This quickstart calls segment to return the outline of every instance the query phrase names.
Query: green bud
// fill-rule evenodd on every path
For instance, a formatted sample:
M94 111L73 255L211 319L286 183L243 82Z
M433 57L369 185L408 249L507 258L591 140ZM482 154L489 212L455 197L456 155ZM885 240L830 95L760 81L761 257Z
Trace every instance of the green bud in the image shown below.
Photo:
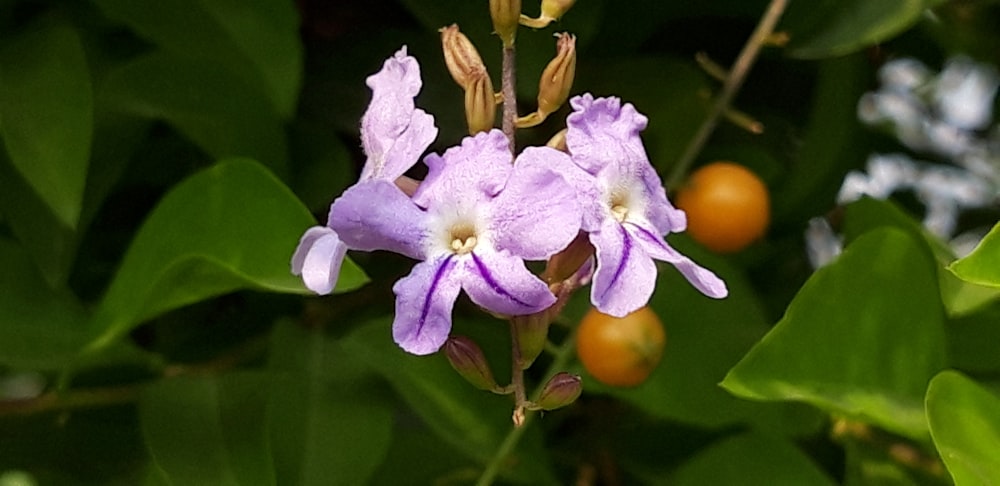
M522 15L520 19L520 24L533 28L543 28L549 25L550 23L559 19L573 6L576 0L542 0L541 7L541 12L538 18L532 18Z
M511 321L516 338L519 351L518 364L523 370L529 368L533 362L541 353L544 349L547 339L548 328L551 321L549 312L546 310L530 315L512 316Z
M550 379L544 386L535 405L542 410L552 410L560 408L572 403L582 394L582 381L580 376L570 374L566 372L559 372Z
M483 390L492 391L499 388L494 378L481 348L472 340L463 336L450 336L444 346L445 355L452 367L467 381L477 388Z
M513 47L521 13L521 0L490 0L490 13L495 31L502 40L504 47Z

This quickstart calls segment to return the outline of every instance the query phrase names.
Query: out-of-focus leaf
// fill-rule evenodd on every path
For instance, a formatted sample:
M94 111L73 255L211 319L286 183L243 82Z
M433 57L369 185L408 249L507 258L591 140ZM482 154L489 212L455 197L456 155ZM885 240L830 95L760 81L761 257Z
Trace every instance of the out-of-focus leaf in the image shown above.
M359 328L343 340L343 348L366 362L383 376L430 428L447 442L482 465L489 461L513 426L511 422L512 405L510 400L476 389L462 379L450 366L442 353L425 356L408 355L392 341L390 321L379 319ZM557 484L550 467L537 428L533 426L520 441L517 448L505 462L503 477L535 484Z
M789 55L800 58L815 59L840 56L886 40L900 33L915 24L925 9L937 2L930 0L823 0L810 2L792 2L780 29L788 31L792 39L788 47Z
M780 484L795 485L822 485L831 486L835 483L828 477L805 455L792 444L784 440L770 437L755 433L747 433L725 439L701 452L679 468L669 481L664 481L660 484L697 486L701 485L758 485L767 486Z
M865 145L858 141L864 135L856 113L857 100L869 88L870 68L864 56L856 55L819 62L818 76L812 101L812 107L799 150L795 153L792 164L773 195L774 220L798 221L825 212L832 206L844 175L854 168L863 165L867 155Z
M864 233L883 226L889 226L903 230L916 238L924 241L933 252L937 261L940 292L947 311L950 316L960 316L969 314L1000 298L1000 290L971 283L956 277L953 273L946 270L945 266L952 262L955 257L950 248L939 239L926 231L920 223L890 202L864 198L848 205L845 218L844 235L848 243Z
M1000 448L1000 398L960 373L945 370L931 381L926 397L927 415L933 440L957 486L993 484L1000 482L1000 457L996 453Z
M246 80L260 93L265 95L270 105L284 118L294 113L302 68L302 50L299 39L298 18L293 2L280 0L165 0L153 2L136 2L128 0L94 0L109 17L126 24L137 33L177 56L217 64L235 78Z
M995 303L973 313L949 320L947 327L949 366L969 373L1000 373L1000 355L997 351L997 343L1000 343L1000 303Z
M68 362L86 341L86 314L82 305L66 290L52 290L41 277L24 250L15 243L4 238L0 239L0 286L3 290L0 294L0 364L17 368L48 370L59 368Z
M93 99L89 72L83 47L76 31L65 22L44 19L4 45L0 53L0 133L12 163L57 217L61 224L72 230L76 228L79 219L87 174L93 125Z
M280 174L285 173L288 155L287 142L283 126L278 114L245 79L215 63L204 59L192 59L166 52L153 52L130 62L110 73L103 87L103 99L120 110L135 115L168 121L182 133L215 158L242 156L253 158L260 161Z
M946 486L946 483L931 480L927 475L906 466L888 454L884 444L871 443L862 438L844 437L842 441L845 454L845 476L843 482L844 486L867 486L871 485L890 486L912 486L916 485L935 486ZM911 445L901 444L907 448Z
M751 399L804 401L834 413L872 422L894 432L917 439L927 439L927 426L923 411L923 396L929 379L945 365L943 320L944 314L939 297L933 259L924 246L905 233L895 229L880 229L863 235L854 241L835 262L819 270L809 279L789 306L783 319L727 375L722 385L734 394Z
M275 373L269 396L268 429L278 483L301 485L343 485L366 484L387 453L393 421L391 409L385 397L373 392L371 371L320 333L307 331L287 322L280 322L272 335L270 367Z
M308 211L282 183L258 163L245 159L232 159L222 161L178 184L159 204L149 216L132 243L92 321L93 340L91 347L99 349L147 319L165 311L238 289L249 288L278 292L307 293L300 279L290 274L290 258L303 231L315 223ZM352 262L344 261L337 289L342 292L362 285L367 278Z
M792 433L809 429L819 423L820 416L806 406L798 404L763 404L736 398L718 386L728 370L769 330L766 319L752 288L743 275L723 259L696 248L685 237L671 237L671 244L726 280L730 293L726 299L716 300L705 297L696 290L670 265L661 265L656 291L649 305L662 318L667 338L662 360L646 382L635 388L620 388L603 386L584 372L586 390L611 394L656 417L713 428L748 422ZM584 288L577 299L589 305L589 292Z
M996 288L1000 287L1000 224L997 224L984 238L969 255L952 263L948 269L961 279L976 284Z
M236 486L269 485L277 484L269 451L265 423L269 376L262 374L244 373L216 377L178 378L166 380L149 386L144 392L139 404L141 425L146 444L154 463L171 484Z

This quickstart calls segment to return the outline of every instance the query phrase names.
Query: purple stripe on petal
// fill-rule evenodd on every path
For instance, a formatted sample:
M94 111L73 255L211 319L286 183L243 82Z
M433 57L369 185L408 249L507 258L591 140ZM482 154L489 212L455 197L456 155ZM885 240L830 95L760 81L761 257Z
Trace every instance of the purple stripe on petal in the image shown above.
M618 287L619 280L623 275L631 257L633 244L630 233L620 226L617 228L621 231L622 237L622 248L621 257L618 261L618 265L607 287L601 296L601 300L605 300L609 292Z
M499 284L495 279L490 271L477 255L474 252L470 254L475 264L479 274L495 293L508 299L524 307L530 308L534 307L533 305L517 298Z
M439 283L454 266L454 255L447 257L436 270L424 301L419 318L416 331L417 336L421 333L432 308L434 295Z
M666 244L663 237L659 236L645 228L637 224L627 221L622 224L623 225L623 226L627 225L635 230L638 236L654 246L658 247L664 251L670 251L670 248Z

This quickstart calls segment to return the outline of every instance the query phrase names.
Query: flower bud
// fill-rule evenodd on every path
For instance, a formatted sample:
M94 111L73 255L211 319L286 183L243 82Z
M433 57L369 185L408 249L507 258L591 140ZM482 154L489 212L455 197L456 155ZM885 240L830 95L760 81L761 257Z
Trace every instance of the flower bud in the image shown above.
M551 257L543 274L543 279L550 284L561 282L573 276L590 257L594 255L595 250L589 240L588 234L584 232L580 232L577 236L565 249Z
M520 24L534 28L543 28L549 25L550 23L559 19L573 6L576 0L542 0L541 7L541 12L539 17L535 19L522 15L520 19Z
M556 34L557 40L557 54L544 70L539 84L538 105L538 111L547 116L557 110L567 100L575 77L576 57L575 43L576 37L567 33Z
M465 113L470 135L489 130L495 126L496 100L491 81L487 73L483 71L471 78L470 83L465 90Z
M472 340L463 336L450 336L444 346L445 355L452 367L466 380L478 389L491 391L499 388L494 378L481 348Z
M457 23L439 30L446 64L449 71L456 83L464 89L468 89L470 83L481 73L485 73L486 69L481 57L475 47L467 37L459 31Z
M568 153L568 148L566 142L566 136L568 129L564 128L551 137L549 141L546 144L546 146L559 150L565 153Z
M505 48L513 47L519 22L521 10L521 0L490 0L490 12L494 29L502 41Z
M512 316L511 321L516 338L519 351L518 358L518 365L523 369L529 368L533 362L542 352L547 341L547 335L551 317L547 310L530 315Z
M536 406L542 410L552 410L560 408L573 403L580 395L582 391L582 381L580 376L570 374L566 372L559 372L550 379L544 386L537 401L535 402Z

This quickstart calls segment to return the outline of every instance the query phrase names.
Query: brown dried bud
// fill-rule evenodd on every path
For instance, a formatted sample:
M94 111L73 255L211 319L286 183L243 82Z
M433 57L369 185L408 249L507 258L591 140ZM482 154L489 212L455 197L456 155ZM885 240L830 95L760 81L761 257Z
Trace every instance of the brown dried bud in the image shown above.
M475 47L467 37L459 31L457 23L439 30L446 64L451 75L458 85L467 90L471 82L481 73L485 73L486 69L481 57Z
M537 313L529 315L513 316L511 322L517 341L518 351L518 364L521 369L527 369L544 349L547 339L547 335L551 317L547 309Z
M575 45L576 37L567 33L556 34L557 40L557 54L544 70L539 84L538 105L537 111L544 116L548 115L556 111L568 98L575 77L576 57Z
M463 336L450 336L444 346L445 355L452 367L467 381L478 389L492 391L499 388L494 378L481 348L472 340Z
M489 130L495 127L496 106L495 95L490 78L486 72L482 72L470 79L470 85L465 88L465 113L470 135Z
M521 0L490 0L490 12L494 29L503 42L504 47L513 47L521 13Z
M584 232L579 232L576 238L562 251L550 257L545 270L542 276L545 281L550 284L561 282L573 276L589 258L593 256L596 251L590 242L588 234Z
M544 386L535 405L542 410L552 410L560 408L572 403L582 394L582 381L580 376L570 374L566 372L559 372L550 379Z

